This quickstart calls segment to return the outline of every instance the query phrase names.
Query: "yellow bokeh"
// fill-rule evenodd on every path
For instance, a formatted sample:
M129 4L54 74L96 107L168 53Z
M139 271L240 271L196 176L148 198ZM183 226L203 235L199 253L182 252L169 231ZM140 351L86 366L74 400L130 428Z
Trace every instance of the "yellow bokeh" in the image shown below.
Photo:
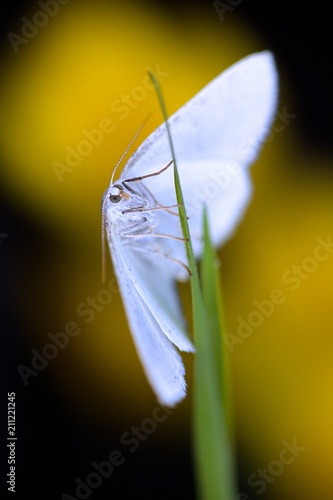
M147 68L155 71L163 86L170 112L174 111L227 65L248 51L237 49L237 38L230 39L230 49L221 54L221 48L212 51L213 36L206 40L206 50L196 33L178 29L173 20L165 16L162 23L157 11L140 8L136 3L121 5L105 2L97 2L93 6L87 3L62 5L57 17L53 19L25 44L16 42L17 55L8 59L6 75L2 80L1 89L4 104L2 112L2 137L7 187L22 205L27 205L29 210L45 217L57 226L77 225L77 220L84 219L85 225L94 224L92 208L107 184L113 167L149 110L155 113L144 131L146 136L162 121L156 97L147 80ZM90 202L82 203L82 193L89 187ZM221 31L217 18L216 35ZM101 129L100 135L91 131ZM192 32L193 26L189 23L188 27ZM199 61L198 52L203 54ZM176 56L182 46L182 53Z
M59 12L26 43L21 44L6 57L0 88L3 103L1 116L2 180L9 204L25 219L43 228L52 248L46 253L23 256L25 283L20 296L30 298L20 304L22 319L27 331L26 345L41 348L48 342L47 333L63 330L68 321L75 321L82 331L48 368L64 399L87 419L94 419L106 427L111 418L121 419L114 406L125 408L134 413L147 405L155 404L133 347L117 288L112 289L112 300L98 311L90 322L78 312L89 298L102 297L107 286L100 282L100 201L115 164L148 112L154 111L138 143L163 121L156 97L147 80L147 67L153 69L160 78L168 110L171 114L221 71L245 55L268 47L247 26L234 19L222 24L213 8L201 15L193 8L182 23L151 3L73 2L60 6ZM332 178L325 166L327 158L307 157L296 133L296 116L266 142L260 158L252 170L255 188L253 201L237 233L219 254L221 258L228 332L236 336L239 316L246 321L256 307L254 303L270 299L273 290L280 289L286 299L245 338L239 340L230 354L234 384L236 427L241 446L262 468L279 454L282 441L296 439L307 448L294 463L270 485L270 498L286 498L297 482L298 499L326 498L333 485L330 469L333 445L332 419L333 343L332 339L333 255L315 265L307 278L300 278L298 289L292 290L288 272L312 256L320 238L326 240L332 232ZM285 104L291 114L295 111L284 81L279 109L282 114ZM187 428L191 403L186 399L180 425ZM189 385L191 381L192 356L186 356ZM81 384L90 389L81 392L76 389ZM304 483L304 476L311 476L311 482ZM114 279L110 265L109 280Z

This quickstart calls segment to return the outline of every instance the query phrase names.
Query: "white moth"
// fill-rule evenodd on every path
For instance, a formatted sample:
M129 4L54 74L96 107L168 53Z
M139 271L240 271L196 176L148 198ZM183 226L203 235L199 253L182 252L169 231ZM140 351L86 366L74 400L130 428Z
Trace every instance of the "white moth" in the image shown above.
M115 271L133 338L146 375L160 403L172 407L184 398L186 389L184 364L178 351L194 352L194 347L188 337L176 290L176 280L188 279L185 248L176 206L176 199L170 148L164 123L150 135L130 158L117 181L113 182L113 173L110 185L104 194L102 204L102 238L106 232ZM202 213L203 205L207 207L212 238L215 245L221 245L231 234L242 215L250 199L251 189L248 167L255 158L272 122L275 113L277 97L277 76L273 56L267 51L246 57L218 76L186 104L170 117L169 121L195 255L199 258L201 253Z

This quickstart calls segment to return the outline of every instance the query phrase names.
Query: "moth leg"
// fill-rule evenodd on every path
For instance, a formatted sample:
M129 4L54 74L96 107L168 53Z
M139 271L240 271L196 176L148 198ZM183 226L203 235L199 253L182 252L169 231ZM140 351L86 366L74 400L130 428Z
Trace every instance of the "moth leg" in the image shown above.
M119 230L119 235L125 237L129 237L138 236L142 234L146 235L150 235L152 233L134 233L133 235L133 231L135 231L141 228L146 226L147 221L147 217L143 217L142 220L132 224L132 225Z
M173 211L169 209L181 206L179 204L175 204L171 206L165 206L161 205L153 194L143 182L142 186L154 202L156 206L156 208L152 208L152 210L157 209L157 205L158 206L162 209L165 209L169 214L174 215L179 217L179 213Z
M136 191L129 185L126 183L133 182L140 182L145 179L148 178L159 175L169 168L172 165L173 161L170 161L165 167L158 171L153 173L138 177L131 178L126 180L122 181L123 186L135 195L142 196ZM144 188L156 205L158 205L162 206L151 192L143 183L142 186ZM166 211L173 215L179 215L179 214L168 210L168 207L165 207Z
M135 247L135 251L138 251L147 254L151 254L158 257L169 260L176 263L183 267L186 271L189 277L193 276L188 266L182 261L171 256L172 255L162 253L157 250L151 250L141 247Z
M169 168L172 165L173 161L172 159L167 165L160 170L156 172L142 176L131 178L124 181L122 181L124 186L128 189L131 189L125 184L128 182L136 182L144 180L144 179L159 175Z
M119 235L128 238L152 237L164 238L175 239L173 240L183 241L187 242L189 240L182 237L180 237L168 234L161 233L147 232L132 232L135 231L144 225L147 220L148 219L145 219L141 221L134 224L129 227L119 230Z
M147 178L159 175L168 169L172 165L173 161L172 159L167 165L160 170L156 172L142 176L133 178L127 179L123 182L124 187L135 194L140 195L126 183L130 182L139 182ZM180 206L177 204L170 206L162 206L158 201L150 190L143 183L142 186L146 191L152 199L160 208L165 210L172 215L180 216L177 212L173 212L170 208L174 208ZM145 211L157 209L158 207L144 210L137 210L140 211ZM135 211L135 209L129 209L122 213L130 211Z
M172 208L178 207L179 205L177 204L173 204L175 205L165 206L161 205L153 207L147 207L149 208L142 206L143 207L138 207L127 209L122 212L123 214L133 212L144 212L160 210L165 210L169 213L173 215L177 215L178 216L179 214L170 210ZM157 204L159 203L155 200Z

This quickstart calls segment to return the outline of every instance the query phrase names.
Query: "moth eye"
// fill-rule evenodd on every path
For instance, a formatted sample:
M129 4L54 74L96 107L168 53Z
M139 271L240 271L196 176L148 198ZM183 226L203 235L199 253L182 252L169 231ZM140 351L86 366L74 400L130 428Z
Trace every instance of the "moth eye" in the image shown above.
M119 193L115 194L110 193L110 201L113 203L119 203L121 199L120 192L123 188L120 184L116 184L113 188L112 191L118 189L119 191Z
M110 195L110 197L109 197L111 202L114 203L119 203L121 199L121 196L119 195Z

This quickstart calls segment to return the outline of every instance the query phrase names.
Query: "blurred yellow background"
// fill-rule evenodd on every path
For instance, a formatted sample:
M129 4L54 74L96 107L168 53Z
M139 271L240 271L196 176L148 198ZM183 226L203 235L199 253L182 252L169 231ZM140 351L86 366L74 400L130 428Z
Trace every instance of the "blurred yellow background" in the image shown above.
M4 61L0 90L2 101L2 186L8 205L44 239L43 247L27 233L26 245L18 250L13 292L24 333L23 342L26 354L20 362L28 366L32 348L40 349L49 342L48 333L62 332L69 321L75 322L81 330L47 367L50 390L59 393L71 412L107 433L112 425L118 426L126 419L131 423L156 405L137 358L110 265L109 276L112 298L100 290L107 288L100 282L100 202L114 166L147 113L154 112L141 136L142 140L163 121L155 94L147 83L147 66L160 76L169 114L175 111L221 71L247 54L267 48L264 41L244 22L234 19L222 22L212 7L202 15L193 7L182 20L174 18L154 3L69 2L59 6L59 11L24 42L12 41L16 48ZM226 316L233 381L236 427L243 478L242 487L248 498L257 498L256 488L246 483L248 477L278 458L285 440L305 447L297 459L267 483L265 493L269 499L294 498L331 498L333 483L331 471L333 443L332 421L333 343L332 335L333 255L326 249L327 259L319 260L313 255L320 241L329 241L332 225L332 173L327 169L332 159L321 154L310 156L296 132L298 114L284 67L278 60L281 82L281 94L275 127L252 171L255 190L253 200L236 234L220 252ZM186 355L189 396L175 414L175 424L166 437L176 442L190 425L192 370L193 358ZM240 318L249 324L259 303L269 299L277 288L285 299L243 339L237 334ZM90 318L79 313L90 296L106 303ZM189 313L188 289L182 286L182 298ZM35 5L25 16L31 20L38 9ZM82 143L88 136L96 143L88 147ZM62 172L67 154L73 163Z

